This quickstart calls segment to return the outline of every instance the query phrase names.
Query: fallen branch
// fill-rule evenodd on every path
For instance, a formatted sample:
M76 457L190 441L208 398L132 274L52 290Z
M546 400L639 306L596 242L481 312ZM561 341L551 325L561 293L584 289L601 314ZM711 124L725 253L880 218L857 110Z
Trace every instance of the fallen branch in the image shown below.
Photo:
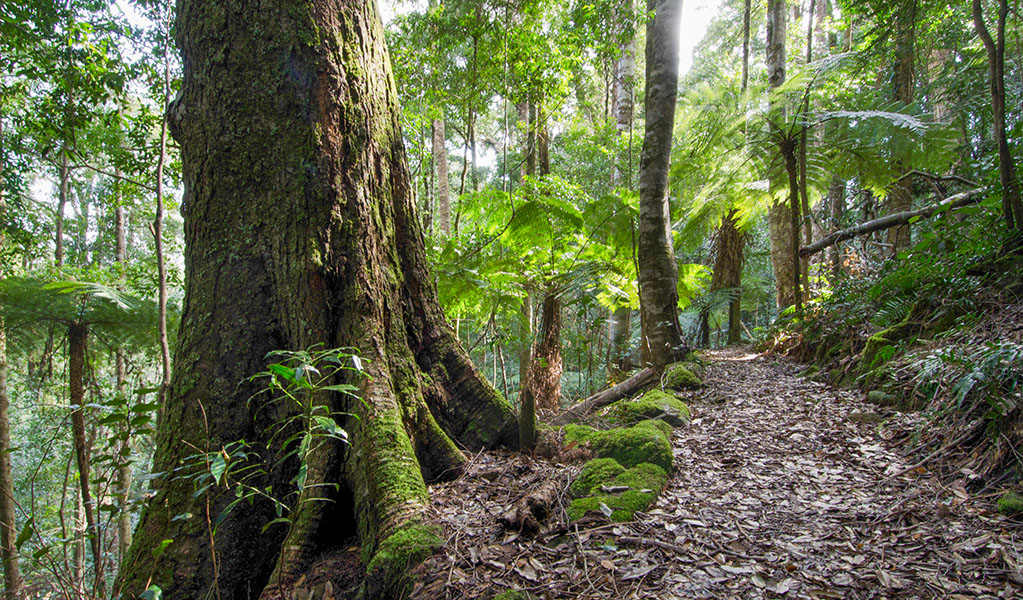
M630 396L649 383L657 379L658 373L654 368L645 368L618 384L612 387L597 393L571 407L562 413L554 420L554 424L561 425L581 418L598 409Z
M805 257L816 253L839 242L855 237L905 224L915 218L927 218L939 211L950 211L979 202L987 188L978 188L951 196L940 203L919 209L897 213L869 221L850 228L835 232L807 246L800 248L799 255Z

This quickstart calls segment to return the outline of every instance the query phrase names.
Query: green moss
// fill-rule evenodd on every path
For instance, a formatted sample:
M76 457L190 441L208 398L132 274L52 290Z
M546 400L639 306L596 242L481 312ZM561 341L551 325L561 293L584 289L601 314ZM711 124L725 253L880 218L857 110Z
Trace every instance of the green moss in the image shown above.
M437 551L443 544L439 528L418 522L409 522L381 542L367 566L367 578L375 588L389 591L396 596L401 596L411 585L408 574L412 567L420 563Z
M1018 516L1023 514L1023 497L1013 491L1007 491L997 502L997 507L1000 512L1008 516Z
M670 471L673 457L670 441L671 426L663 421L655 420L644 420L631 427L599 431L590 427L577 425L568 425L565 429L565 442L590 443L594 454L598 457L613 458L623 466L627 468L646 462L658 465L666 471Z
M587 496L602 485L608 485L619 475L627 470L612 458L598 458L587 462L580 473L570 487L570 493L577 498Z
M664 373L662 380L665 388L678 390L685 389L692 389L697 388L703 385L702 381L694 374L689 365L682 363L674 363L666 367Z
M643 510L650 506L658 494L654 490L644 491L631 489L617 495L605 494L576 499L571 502L567 511L570 520L577 520L590 510L601 510L600 504L605 504L612 512L609 518L615 522L624 522L632 519L635 512Z
M690 416L689 408L680 400L672 395L661 390L650 390L638 398L620 401L612 404L607 413L609 419L613 422L623 424L631 424L647 419L660 419L675 427L681 426L689 422Z
M507 590L509 591L502 592L495 596L494 596L492 600L533 600L534 596L525 591L519 590Z
M618 475L613 481L613 485L619 486L626 485L635 490L643 490L648 489L653 490L658 493L664 489L668 481L668 474L664 469L657 465L649 463L642 463L634 467L627 470Z
M881 406L893 406L896 404L896 400L894 396L883 390L872 390L868 392L867 397L868 402Z

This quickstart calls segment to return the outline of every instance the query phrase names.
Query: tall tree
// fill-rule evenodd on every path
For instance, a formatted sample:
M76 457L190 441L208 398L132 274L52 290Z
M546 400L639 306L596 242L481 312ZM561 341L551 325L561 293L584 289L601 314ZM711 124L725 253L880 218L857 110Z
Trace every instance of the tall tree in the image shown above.
M776 298L779 311L796 303L796 287L794 283L800 271L793 265L791 246L794 235L791 214L791 207L786 207L787 202L780 202L774 199L769 208L768 217L771 259L776 285ZM787 12L785 0L768 0L767 9L767 42L766 55L769 86L774 89L782 85L786 77L786 48L785 44ZM777 112L784 111L784 106L777 107Z
M1016 168L1006 133L1006 93L1004 77L1005 59L1005 26L1009 10L1007 0L999 0L994 38L987 27L981 0L972 0L972 12L974 25L984 45L988 58L989 76L994 122L994 135L998 149L1003 215L1008 229L1023 229L1023 203L1016 175Z
M897 4L894 17L895 23L895 42L894 47L892 99L900 105L907 106L913 103L915 84L917 0L903 0ZM906 152L900 152L896 143L896 152L893 158L899 167L900 175L889 194L887 213L894 214L912 209L912 179L909 175L912 167L909 163L909 157ZM909 247L911 238L911 227L908 223L888 230L886 239L896 253Z
M23 587L15 541L17 537L16 514L11 457L12 449L10 431L10 406L7 385L7 365L5 322L0 316L0 558L3 564L4 586L4 600L15 600L22 597ZM6 162L2 114L0 117L0 282L8 275L5 262L7 215L4 169Z
M668 177L678 84L681 9L682 0L647 0L647 12L654 14L647 23L646 60L645 134L640 161L639 187L640 199L638 254L643 361L661 367L684 355L688 349L682 335L678 314L677 267L673 249L668 189Z
M516 424L510 409L473 366L444 319L426 263L422 232L414 211L393 80L375 1L291 0L268 4L202 0L179 1L176 33L185 64L182 92L170 110L173 136L181 143L185 185L185 306L175 353L175 371L159 427L154 471L170 475L197 448L215 451L235 440L273 446L267 428L276 418L248 377L265 369L268 351L312 346L355 347L371 362L364 366L371 378L357 381L364 403L333 394L316 398L323 405L359 416L347 422L352 450L329 444L309 463L305 481L327 502L309 501L296 507L289 530L261 529L275 517L270 503L232 512L213 535L203 515L218 514L234 497L233 493L194 495L190 478L165 476L155 482L156 492L140 523L117 590L134 597L152 582L168 596L242 598L270 592L345 534L358 533L368 559L368 597L393 597L407 564L428 554L440 541L422 521L427 498L426 481L456 474L465 460L454 441L472 449L516 441ZM271 469L261 484L286 489L301 465L287 461ZM173 541L158 558L152 550L168 539Z
M615 90L615 112L616 132L619 137L628 136L628 163L626 169L622 169L617 159L612 166L611 175L611 188L622 184L622 175L625 175L624 187L632 187L632 149L631 136L634 108L634 89L636 62L635 58L637 49L636 38L633 28L634 2L630 0L626 3L629 30L632 31L622 48L622 54L618 62ZM610 340L607 365L608 373L615 377L631 369L631 350L629 346L632 324L632 306L626 303L615 308L609 321L609 336Z

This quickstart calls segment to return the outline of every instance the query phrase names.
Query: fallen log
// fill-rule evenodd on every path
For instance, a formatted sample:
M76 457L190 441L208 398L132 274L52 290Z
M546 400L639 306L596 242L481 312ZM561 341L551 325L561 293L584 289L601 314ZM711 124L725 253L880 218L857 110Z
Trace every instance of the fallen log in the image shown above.
M582 401L577 403L559 415L553 421L555 425L562 425L581 418L598 409L630 396L646 385L657 379L659 372L652 368L645 368L618 384L612 387L597 393Z
M987 188L978 188L954 195L939 203L919 209L897 213L869 221L850 228L835 232L807 246L800 248L799 255L805 257L816 253L839 242L855 237L905 224L915 217L926 218L939 211L950 211L980 202Z

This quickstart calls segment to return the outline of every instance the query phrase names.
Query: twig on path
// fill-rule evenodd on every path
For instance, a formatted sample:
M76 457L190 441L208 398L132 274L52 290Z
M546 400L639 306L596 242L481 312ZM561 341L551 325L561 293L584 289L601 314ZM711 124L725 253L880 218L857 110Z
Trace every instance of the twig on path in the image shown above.
M889 477L881 481L879 485L883 485L895 479L905 475L924 466L928 462L937 457L944 454L953 448L957 446L968 437L975 432L971 429L951 442L939 448L920 461Z

